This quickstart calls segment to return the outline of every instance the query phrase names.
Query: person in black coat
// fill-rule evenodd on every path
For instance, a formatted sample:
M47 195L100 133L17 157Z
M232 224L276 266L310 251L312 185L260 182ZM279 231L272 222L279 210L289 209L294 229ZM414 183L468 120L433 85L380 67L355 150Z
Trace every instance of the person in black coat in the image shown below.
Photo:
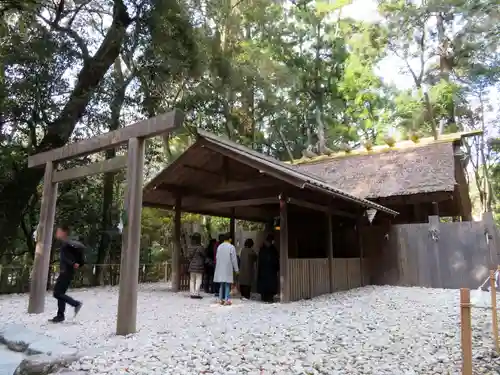
M278 293L279 287L278 283L279 263L279 254L274 244L274 238L272 234L269 234L259 252L258 257L257 287L257 291L261 296L261 300L265 302L273 302L274 296Z
M77 241L73 241L68 238L69 234L69 227L65 225L62 225L57 228L56 237L61 243L60 252L60 266L59 275L56 281L53 294L58 302L58 308L57 315L53 318L49 320L54 323L59 323L65 321L65 309L67 304L73 307L75 316L78 314L82 306L82 302L75 300L66 294L73 278L76 270L80 268L84 263L84 245Z
M215 238L210 240L206 248L205 259L205 265L204 280L203 284L205 293L214 293L215 289L213 281L215 265L215 253L214 249L216 242Z

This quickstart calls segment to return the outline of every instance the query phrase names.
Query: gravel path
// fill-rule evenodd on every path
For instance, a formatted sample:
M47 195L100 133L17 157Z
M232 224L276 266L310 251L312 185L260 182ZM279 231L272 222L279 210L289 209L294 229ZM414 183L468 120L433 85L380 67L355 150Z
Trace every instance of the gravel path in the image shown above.
M345 375L368 374L406 375L415 374L460 374L459 291L393 287L367 287L296 303L266 305L258 302L236 300L231 307L215 305L213 297L193 301L184 295L168 293L164 284L141 285L138 306L138 333L127 338L114 336L118 292L116 288L101 288L73 291L72 296L85 302L77 321L68 321L61 325L50 325L45 321L53 315L55 303L51 297L47 298L46 313L36 316L26 315L27 295L0 296L0 327L10 322L17 322L83 349L97 348L94 354L73 365L73 369L86 370L93 374L187 374L253 374L257 375L272 374L307 375L312 374ZM473 313L475 372L485 374L500 374L500 360L492 356L491 310L475 309Z

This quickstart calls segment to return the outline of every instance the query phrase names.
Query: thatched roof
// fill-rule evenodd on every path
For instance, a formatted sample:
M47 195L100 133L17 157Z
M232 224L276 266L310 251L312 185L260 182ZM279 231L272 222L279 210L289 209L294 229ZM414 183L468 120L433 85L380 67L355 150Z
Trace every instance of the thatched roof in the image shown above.
M371 208L392 215L398 215L396 211L341 190L314 175L299 171L295 167L260 153L229 140L199 129L196 142L187 149L174 161L164 169L144 187L143 205L147 206L169 208L173 207L179 192L184 193L187 202L190 196L206 200L205 205L213 205L210 211L197 211L201 205L200 201L189 204L183 201L186 205L182 211L200 213L219 216L229 216L231 211L229 206L213 208L214 203L241 200L250 200L263 197L250 195L261 193L257 183L264 176L272 181L275 186L284 184L288 187L298 187L302 191L310 191L325 197L338 199L337 204L341 202L350 202L350 207ZM232 192L232 196L227 192L221 194L213 192L219 187L223 187L229 184L222 171L229 172L233 181L246 182L256 185L255 189L250 191ZM250 216L245 217L250 211L245 207L239 207L231 214L235 217L250 220ZM276 208L279 202L276 194ZM210 203L204 198L211 198ZM240 214L237 209L242 209Z
M361 198L379 198L437 192L453 192L456 184L454 154L453 143L462 138L458 135L434 142L425 139L418 143L408 141L395 147L381 146L374 150L339 154L329 157L322 156L314 160L302 160L295 166L301 171L315 175L341 190L346 191Z

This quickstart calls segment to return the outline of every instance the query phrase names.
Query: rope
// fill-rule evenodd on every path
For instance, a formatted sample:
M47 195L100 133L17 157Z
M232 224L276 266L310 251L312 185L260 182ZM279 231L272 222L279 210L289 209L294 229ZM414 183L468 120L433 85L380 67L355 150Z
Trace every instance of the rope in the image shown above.
M33 267L33 265L29 264L31 265L18 266L0 265L0 267L4 270L11 269L9 270L14 270L18 269L20 270ZM121 264L85 264L84 267L87 268L99 266L100 267L110 267L121 266ZM139 267L152 266L161 266L165 265L169 266L170 262L162 262L160 263L141 263L140 262ZM58 265L51 265L51 267L58 267Z

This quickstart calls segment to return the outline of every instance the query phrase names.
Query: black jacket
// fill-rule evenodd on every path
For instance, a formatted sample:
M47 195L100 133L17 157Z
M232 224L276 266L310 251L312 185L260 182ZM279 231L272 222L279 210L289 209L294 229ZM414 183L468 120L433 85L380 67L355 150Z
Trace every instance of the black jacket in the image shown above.
M80 267L85 263L84 254L85 249L84 245L77 241L69 240L63 242L60 249L60 268L61 272L70 271L74 270L74 264L77 263Z
M258 256L258 262L257 291L261 294L268 294L273 295L278 293L279 289L279 255L275 245L266 246L264 245L260 250Z

